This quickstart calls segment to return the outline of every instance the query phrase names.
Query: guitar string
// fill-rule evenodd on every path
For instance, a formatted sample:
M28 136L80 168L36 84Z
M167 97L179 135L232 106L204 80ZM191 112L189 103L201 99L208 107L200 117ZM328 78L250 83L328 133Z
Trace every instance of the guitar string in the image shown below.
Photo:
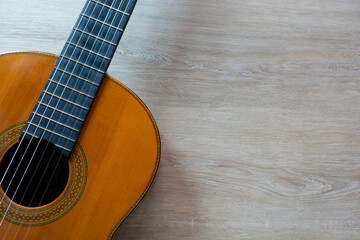
M54 171L53 172L48 184L42 196L42 199L39 201L41 202L47 191L50 183L53 177L60 160L61 159L58 159L57 164ZM118 17L116 15L119 13L115 12L112 20L110 24L113 25L114 20ZM132 2L131 0L128 0L125 7L124 12L127 12L128 7L130 2ZM122 5L122 4L126 2L126 0L121 0L119 3L118 8L120 9ZM124 15L123 13L119 21L120 26L121 25ZM110 49L110 46L108 46L106 51L105 55L106 57ZM105 40L109 33L111 32L109 28L105 36ZM111 40L111 42L113 42L115 35L114 33ZM116 0L111 4L112 7L114 2L115 4L115 6L114 6L116 9ZM101 64L103 64L104 59L101 59ZM100 47L101 48L104 43L102 41ZM95 42L91 48L91 51L95 45ZM29 228L28 229L26 235L28 234ZM112 12L110 11L110 9L108 13ZM136 3L136 0L133 2ZM103 26L102 24L101 29ZM105 20L107 18L106 16ZM94 57L97 58L97 56ZM121 39L121 36L120 37ZM119 41L118 42L119 44ZM116 48L115 49L116 51ZM35 213L36 215L36 212Z
M24 152L19 163L17 169L16 167L15 173L11 179L9 184L5 191L4 190L4 195L0 201L0 205L2 205L4 199L7 193L7 192L11 185L17 172L30 145L34 137L33 135L32 135ZM13 163L13 161L18 152L19 148L21 147L26 134L23 134L23 136L20 140L11 160L0 182L0 186L1 185L7 174L10 168ZM12 202L12 199L6 211L1 220L0 225L0 229L1 227L3 222L8 212L10 206ZM45 90L43 95L41 99L38 100L38 102L42 102L47 92L48 94L48 89L50 85L49 83L47 87ZM39 103L37 107L33 112L35 112L39 109ZM29 124L24 132L27 132L30 126ZM29 122L33 120L35 115L33 113L33 117L29 120ZM62 58L62 57L61 56L59 63L60 65ZM47 107L47 105L45 109L46 111ZM35 132L37 128L37 127L34 131Z
M50 164L50 161L48 161L46 166L35 190L29 204L30 205L32 204L35 196L46 172ZM24 194L20 202L20 206L28 190L34 176L35 175L33 175L28 184ZM44 193L39 202L40 205L42 202L49 185L51 183L52 177L51 177L46 188ZM26 209L24 216L21 221L15 236L17 236L18 232L24 221L24 218L28 211L28 209ZM37 171L39 164L42 160L45 152L43 152L42 156L41 156L37 166L36 167L34 173ZM61 154L56 164L54 169L53 172L56 172L59 162L60 164ZM48 142L45 148L43 149L46 149L51 141L53 134L50 134L50 137ZM54 149L49 159L53 159L53 156L56 150L57 149ZM100 17L102 11L104 8L104 6L102 6L100 12L98 13ZM90 36L88 36L86 41L84 45L85 46L90 38ZM95 5L93 11L89 14L90 17L96 8L96 5ZM84 63L86 64L87 60L90 55L89 54ZM84 35L81 35L81 36L78 42L79 42ZM90 32L94 29L95 25L94 25L90 31ZM86 92L81 90L83 90L81 87L80 91L85 93ZM69 97L70 98L72 97L71 96L73 92L72 91ZM99 33L102 29L102 25L99 31ZM78 58L80 59L81 55L82 54L80 54ZM90 87L89 94L92 90ZM67 79L68 82L71 76ZM87 25L88 24L83 28L86 29ZM73 51L76 51L75 47ZM63 132L61 132L61 135L63 135ZM37 212L37 210L34 214L34 216ZM83 12L86 13L86 10ZM82 49L81 53L83 52L83 50ZM64 124L67 125L67 122ZM81 71L79 75L81 75Z
M12 203L12 198L10 202L10 203L4 215L0 224L0 228ZM1 204L3 200L6 195L7 191L9 188L12 182L14 177L16 174L18 170L18 167L15 171L15 173L9 184L8 188L6 190L3 198L1 202ZM33 136L32 136L24 153L22 157L19 165L20 165L26 152L28 149L29 145L30 145L33 138ZM17 152L23 140L25 136L25 133L23 137L23 138L22 138L16 151ZM50 84L49 84L41 100L39 101L42 101L44 97L46 92L49 92L47 91L48 89ZM9 166L11 165L14 159L15 155L14 153L14 156L11 161ZM60 59L59 64L60 64L62 59ZM86 10L90 3L90 1L88 5L86 8ZM35 153L37 149L38 148L36 148ZM6 170L6 173L4 175L8 172ZM32 158L34 156L33 154ZM28 166L30 164L29 162ZM72 37L73 38L74 34Z
M85 11L85 13L91 2L91 1L88 2L88 5L86 6ZM79 23L78 26L79 26L81 20L83 19L83 17L80 18L79 20ZM74 37L75 34L75 31L70 41L71 42L73 37ZM66 49L65 49L64 54L67 51L69 44ZM87 20L87 23L85 27L85 29L89 21L89 19ZM78 40L78 43L82 39L81 38ZM43 135L41 137L40 139L42 139ZM95 7L92 12L95 10ZM72 57L73 54L70 57ZM60 97L62 96L62 93ZM100 12L101 15L101 12ZM92 13L90 14L91 15ZM82 38L82 35L81 35ZM86 44L87 42L85 43ZM65 67L66 68L67 66ZM38 147L39 145L37 146ZM36 151L37 149L35 150ZM32 157L31 160L32 160ZM73 52L73 53L75 53ZM66 85L68 85L66 84ZM15 194L17 194L15 193ZM102 7L103 8L103 7ZM89 39L89 38L88 38ZM74 50L75 50L75 49ZM62 57L62 56L61 56ZM62 77L62 76L61 76ZM56 89L55 89L56 90ZM47 91L46 91L47 92ZM56 106L57 107L57 106ZM52 116L51 116L52 117ZM46 148L45 149L46 149ZM33 156L32 156L33 157ZM21 183L20 183L21 184ZM11 204L11 203L10 203ZM10 205L9 206L10 206Z
M39 160L38 165L39 163L40 162L43 160L41 159L41 161L40 161ZM46 149L48 145L47 143L47 146L44 148ZM87 58L85 61L86 64L87 60ZM101 14L101 10L100 13L98 14ZM52 154L53 156L54 151ZM35 168L37 169L38 166ZM94 7L93 11L95 9ZM89 14L92 15L92 14L93 13ZM88 37L87 41L89 39ZM65 50L64 53L66 52ZM43 154L42 157L41 158L43 157ZM90 2L89 1L89 3L90 3ZM103 10L103 7L102 8ZM85 11L86 13L86 10ZM88 21L89 21L89 20L88 19ZM86 29L86 26L85 27ZM79 39L79 41L80 41L80 40ZM85 42L85 44L86 44L86 43ZM74 48L74 50L75 50L75 49ZM71 56L72 58L72 55ZM47 164L47 166L48 166L48 165ZM46 169L47 169L47 168L46 167ZM36 170L35 169L35 171L36 171ZM21 184L21 183L20 182L20 184ZM28 186L29 188L29 185ZM26 191L27 191L27 190L26 189ZM15 194L16 194L16 193L15 192ZM33 199L33 198L32 197L32 199ZM22 203L22 200L21 201ZM42 200L41 199L41 201L42 201ZM30 204L31 206L31 203ZM9 228L8 229L9 231Z
M85 63L87 61L86 59ZM122 17L123 17L123 16L122 15ZM102 44L103 44L103 43L102 42ZM103 61L103 60L102 59L102 61Z
M23 137L21 138L13 156L0 182L0 186L1 185L10 168L17 153L24 139L26 134L23 134ZM4 195L1 200L0 205L2 204L8 190L10 186L11 185L15 175L16 175L19 168L19 166L15 169L15 173L12 178L6 190L5 192L4 190ZM28 144L20 161L19 165L21 165L21 164L26 153L33 139L35 134L33 135L32 135ZM7 213L12 201L10 201L10 203L6 211L3 215L2 219L0 223L0 229L1 227L3 222L7 214ZM50 84L48 84L41 99L38 100L38 102L42 102L44 98L44 97L48 91ZM58 64L60 64L63 59L62 55L58 60ZM37 112L38 109L40 104L39 104L33 112ZM28 126L24 132L28 131L30 125L28 123ZM91 1L89 0L88 4L85 9L87 9L90 4ZM35 115L34 113L30 121L29 122L33 120ZM71 37L71 41L73 39L75 32L74 33ZM68 49L69 45L65 49L64 53ZM80 18L77 26L78 27L80 23ZM53 77L49 80L53 80L54 76L51 76ZM46 106L45 110L45 112L47 108ZM35 132L37 128L33 131Z
M94 43L93 46L89 49L92 50L95 45ZM88 56L85 61L85 64L87 60L89 56ZM103 24L100 29L100 32L101 30L103 26ZM100 16L101 12L101 10L99 14ZM105 39L107 35L108 34L106 34ZM97 58L97 56L94 57ZM65 125L67 123L66 121ZM55 172L56 171L52 172L55 173ZM38 181L41 182L41 181L42 180ZM102 42L101 45L103 44ZM42 177L44 176L43 174ZM42 201L41 199L40 202ZM115 15L114 17L116 17ZM112 5L111 6L112 8ZM107 17L107 16L106 15L106 17ZM80 56L81 56L81 55L80 54ZM71 92L71 94L72 94L72 93ZM71 96L71 95L70 94L70 96ZM64 131L64 130L63 129L63 131ZM62 133L63 133L63 132L62 131ZM50 139L51 141L51 138ZM53 152L54 154L54 151ZM59 162L58 161L58 163L59 163ZM56 164L56 166L57 166L57 165ZM41 177L41 179L42 179L42 178ZM50 181L49 180L49 182L50 182ZM35 192L36 194L36 191ZM30 204L31 204L31 203L30 202Z
M42 202L43 198L45 195L47 191L52 178L53 177L57 167L59 163L59 160L58 160L49 182L47 186L40 202ZM111 25L118 16L115 15L119 14L115 12L113 19L111 23ZM110 30L110 28L109 28L105 36L105 40L109 34ZM124 14L122 14L122 15L119 22L121 25ZM125 13L128 7L130 2L129 0L126 6L125 11ZM110 46L108 46L106 51L106 55L107 55L110 48ZM85 63L87 62L90 55L88 55L85 61ZM120 8L123 2L122 0L119 4L119 6ZM111 42L113 41L115 35L113 35ZM91 48L91 50L92 50L95 44L95 41L93 45ZM101 48L104 43L102 41L100 47ZM103 64L104 60L103 58L101 61L101 64ZM111 11L111 10L109 10L108 12L110 15ZM100 32L103 26L102 24L100 31L98 32ZM95 60L97 57L99 56L95 56ZM41 178L42 179L44 175L44 172L43 175ZM99 16L101 13L100 11ZM108 16L104 17L107 18L107 17ZM35 192L36 193L37 189ZM111 5L112 7L112 4ZM41 183L41 180L40 181Z
M20 201L20 205L21 205L28 190L31 182L32 182L34 175L33 175L29 182L22 198ZM39 183L41 183L42 180L44 176L49 165L50 161L48 161L48 162L39 181ZM34 193L30 201L29 205L31 205L39 186L41 184L39 184L38 184ZM39 164L42 160L45 152L44 150L41 157L39 162L34 171L35 172L36 172L39 166ZM51 133L50 136L48 143L45 148L46 149L51 141L51 138L54 134ZM104 8L104 6L102 6L98 17L101 15L102 11ZM90 14L91 16L96 8L96 5L94 5L94 8ZM55 152L55 150L54 150L51 155L50 159L52 159ZM86 45L90 37L91 36L88 36L86 41L84 45ZM84 93L86 92L81 90L83 90L83 85L80 90L78 90ZM81 40L84 35L81 35L78 42ZM101 31L103 26L102 24L100 29L99 30L99 34ZM85 63L85 65L87 60L90 55L89 54L84 63ZM81 52L78 58L80 59L82 51L84 50L81 50ZM92 87L91 85L89 92L89 94L92 90ZM73 92L72 90L69 97L70 99ZM90 31L90 32L94 29L95 25L94 25ZM67 125L68 122L65 122L64 125ZM87 26L87 23L84 28L85 30ZM93 43L93 45L90 50L92 50L94 45ZM68 82L71 76L67 79ZM84 13L85 13L87 9L85 9ZM105 18L108 16L106 14ZM74 46L74 51L76 50ZM96 58L98 56L95 56L95 60ZM60 133L62 134L64 130ZM81 71L79 75L81 75ZM74 112L72 110L72 112L70 114ZM39 201L42 202L42 200ZM27 213L28 209L26 212Z

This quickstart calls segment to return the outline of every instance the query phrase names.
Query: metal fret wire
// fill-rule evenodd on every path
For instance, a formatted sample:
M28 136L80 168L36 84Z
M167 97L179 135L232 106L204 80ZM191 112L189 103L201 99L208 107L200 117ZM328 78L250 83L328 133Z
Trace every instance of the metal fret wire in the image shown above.
M122 20L122 18L121 21L120 20L119 24L123 23L121 22ZM104 45L102 41L101 44L102 45ZM83 62L88 62L88 60L87 60ZM115 17L116 18L117 18L116 14ZM123 14L121 17L123 18ZM105 21L106 23L106 19L104 19ZM88 57L90 56L92 55L88 55ZM74 106L71 107L76 108ZM110 30L112 29L107 28ZM117 36L119 37L122 35ZM111 13L111 11L108 12ZM104 25L101 26L104 27ZM86 27L85 30L87 30ZM108 55L107 52L106 55ZM59 132L59 130L56 131ZM66 57L66 52L65 55ZM113 23L112 25L114 25ZM81 109L80 111L82 111ZM69 145L69 143L67 144ZM95 5L95 7L96 7L96 6ZM90 13L90 15L91 15L91 14ZM115 20L115 19L114 18L114 20ZM110 32L110 31L109 30L109 32ZM105 38L106 38L106 37L105 36ZM110 40L110 39L109 38L109 40ZM113 42L114 42L114 41L113 40ZM106 45L106 44L105 43L105 45ZM109 47L108 48L109 50ZM101 50L101 49L100 48L100 50ZM83 110L83 112L84 112L84 111ZM64 129L64 128L63 127L63 129ZM60 131L61 131L61 130L60 129ZM60 145L61 145L61 144L60 143ZM70 146L68 146L68 147L69 147Z
M5 218L5 216L7 212L7 210L4 216ZM23 140L22 138L21 141ZM17 152L17 151L16 150L16 152ZM11 164L10 163L10 165L11 165ZM2 178L2 180L3 180L3 179ZM3 219L2 220L3 222ZM2 222L1 223L2 225ZM0 226L1 226L1 225L0 224Z
M96 68L101 68L101 70L106 69L107 65L108 65L108 61L105 61L105 64L102 64L96 63L96 56L90 55L92 54L85 54L85 58L87 56L87 60L84 61L81 57L77 56L75 57L71 57L76 65L79 61L80 66L83 62L84 63L88 65L92 65ZM109 25L113 26L114 25L124 25L125 21L124 23L123 19L128 21L128 17L124 19L124 14L121 15L121 18L119 22L119 15L118 13L108 9L109 7L108 5L102 4L102 6L107 6L106 9L107 9L109 14L110 14L114 16L114 18L110 25L108 19L103 18L104 22L105 22ZM59 105L63 105L64 109L61 110L69 111L70 108L75 109L76 109L80 112L76 115L81 114L82 114L81 118L84 119L87 112L86 109L77 108L80 106L72 106L68 104L61 104ZM117 30L113 31L109 27L102 25L100 26L103 28L108 29L108 32L112 32L115 33L116 37L115 36L111 39L108 39L108 34L104 37L105 36L101 36L102 38L107 39L112 41L110 42L118 42L118 40L121 36L122 34L116 31ZM50 129L57 132L62 132L60 131L65 130L66 134L70 134L73 133L68 130L66 133L66 129L67 130L65 126L59 126L55 124L53 124L54 120L50 125ZM35 124L46 125L48 121L49 120L39 119L39 117L35 117L34 120ZM73 145L72 146L71 142L64 141L61 143L59 143L60 146L65 148L65 150L67 149L71 149ZM110 56L109 52L110 46L108 46L107 51L101 50L104 48L103 47L101 47L97 50L94 49L94 52L98 51L99 52L103 52L105 56L109 57ZM55 117L56 121L62 122L67 121L68 117L63 117L65 116L61 115L57 117ZM41 105L39 109L37 112L43 115L49 114L50 110L44 111L42 106L41 108ZM29 132L30 134L34 134L34 132L36 137L39 133L35 133L34 127L32 127ZM69 64L68 60L69 60L66 50L63 54L63 56ZM92 101L91 99L85 99L88 107ZM58 94L54 91L51 91L51 95L55 95L55 97L56 98ZM92 1L94 2L93 7L95 8L99 6L94 3L98 3L100 2ZM85 27L81 28L85 30L88 32L93 32L95 31L90 31ZM58 101L53 99L52 103L49 105L53 105ZM79 100L79 96L76 96L77 100L76 99L77 102L81 101L84 102L84 100ZM87 11L83 11L88 16L92 15L93 14L88 14ZM89 60L94 64L88 64L89 58L93 58ZM107 45L102 42L101 41L101 46L105 45L105 48ZM41 134L41 130L39 128L37 131ZM96 27L96 23L92 22L94 24L93 27ZM49 138L49 134L47 134L46 139ZM77 121L73 119L71 120L76 123ZM59 119L61 117L65 118L63 120ZM99 42L95 40L94 44ZM59 101L65 101L67 100L63 99ZM111 49L111 50L115 51L115 48ZM64 68L65 72L68 68ZM74 136L78 135L74 132ZM99 30L98 33L101 33L101 30ZM56 67L60 68L62 68L57 65ZM68 110L65 110L66 107L68 107ZM74 51L78 49L74 48ZM116 41L113 40L115 37ZM55 73L55 79L56 77L56 73ZM115 21L115 24L113 24L114 22ZM118 23L116 23L117 20ZM82 60L77 60L80 59ZM71 125L73 124L68 124ZM80 125L82 124L77 124Z
M103 65L104 59L100 59L101 63L102 62L99 66L104 66L104 72L109 62L110 61L105 61L105 66ZM116 25L114 24L113 23L116 18L117 18L117 14L115 11L113 18L110 25ZM115 32L110 29L109 27L108 30L104 38L105 40L107 37L108 34L109 36L109 32ZM107 49L105 53L105 56L108 56L108 52L111 47L106 45L105 43L105 47L107 46ZM99 51L101 51L102 47L104 44L103 40L102 42L101 40ZM111 16L103 18L105 19L102 20L106 23L108 18L111 18ZM103 24L98 32L99 33L101 32L102 28L106 28L104 24ZM92 47L91 46L91 51L96 51L94 50L93 49L95 45L96 41L94 41L94 43ZM109 42L114 42L115 35L113 35L112 39L107 39L112 41ZM86 63L91 55L87 55L86 59L84 62ZM120 23L117 23L121 25L123 16L123 13L119 22ZM121 35L119 35L116 40L116 42L119 42ZM93 56L95 57L95 61L93 62L96 62L97 56ZM108 14L111 13L111 10L108 10ZM98 7L96 6L98 5L94 5L94 8ZM120 8L121 7L122 1L120 4ZM115 49L112 49L113 51L114 53ZM83 71L84 69L83 67L81 71ZM100 13L98 17L102 14ZM86 30L86 27L83 29ZM93 29L95 26L94 24ZM80 71L80 74L81 76L81 72ZM84 11L85 13L87 12L85 11ZM80 57L77 58L80 59ZM105 6L104 4L103 7ZM89 31L92 32L94 31Z
M44 93L43 96L38 102L38 108L33 112L46 116L46 112L49 110L49 106L53 110L50 110L50 118L53 119L54 115L54 114L58 114L56 110L59 110L64 113L66 112L66 109L62 109L65 111L61 111L58 107L59 104L61 100L55 101L55 103L50 103L53 98L54 94L49 94L50 96L50 100L48 100L49 104L44 104L44 101L47 96ZM64 58L64 54L62 54L61 54L57 63L52 74L52 76L50 79L54 81L55 76L57 67L62 63L60 62L65 62ZM49 92L49 88L51 88L52 87L51 82L48 82L48 87L46 91L47 92ZM78 19L77 27L79 27L83 17L80 17L79 21ZM75 32L72 32L72 34L70 38L70 42L72 41L75 35ZM43 114L39 111L42 106L41 105L45 105L45 109L43 109ZM77 42L80 42L82 38L86 38L85 36L81 35ZM68 50L69 46L68 44L63 51L63 53L64 53ZM71 61L67 61L66 66L65 64L64 70L66 70L68 65ZM58 83L55 88L56 89L51 92L56 93L56 91L59 87ZM65 83L66 87L69 83L69 78L68 77ZM63 95L66 90L63 88L60 95ZM40 121L43 119L41 117L39 121L38 119L38 125L42 125ZM32 131L32 134L36 136L36 129ZM40 135L48 134L46 132L40 132L39 136ZM61 79L65 74L65 72L62 72L60 78ZM63 115L59 115L57 120L61 121L60 117L64 116ZM85 10L86 12L91 2L90 0L87 7ZM33 122L35 117L34 117L28 122ZM78 119L82 121L86 118L84 117ZM25 132L25 133L29 133L29 132L28 128ZM73 55L75 52L75 47L73 50ZM47 126L49 125L50 121L47 122ZM92 12L96 9L94 8ZM90 77L88 76L83 76L86 77ZM50 106L55 106L56 107L52 107ZM77 130L80 130L80 126L79 129ZM87 23L89 22L88 20Z
M66 72L67 68L67 66L72 62L68 60L73 58L72 57L71 55L65 62L67 62L65 67L63 68L64 70L60 78L60 82L62 77L64 76L64 72ZM69 104L62 109L63 110L69 113L69 110L72 106L73 110L75 107ZM53 104L50 100L49 103L50 106L59 105L59 101L62 101L60 100L53 100ZM52 95L51 93L50 96L59 95L58 93L57 95L57 91L52 91ZM61 56L61 57L66 58L66 52L65 50ZM79 42L80 42L82 38L86 38L86 36L81 35L78 41ZM55 115L53 114L56 113L56 108L54 108L54 109L51 113L51 115ZM85 118L84 114L80 118L82 122ZM60 91L63 95L66 90L64 89L63 89L62 92L60 89ZM76 47L72 50L75 52L76 51ZM72 73L76 70L74 69L70 72ZM54 79L56 76L56 71L54 74ZM46 111L45 110L43 115L46 115ZM39 125L41 125L40 119L39 121ZM34 134L37 135L35 131L33 131ZM79 25L80 25L82 20L80 20ZM57 64L57 66L58 68L60 64ZM69 79L70 78L67 78L67 83ZM68 118L63 119L66 121ZM89 38L88 37L86 41L88 41ZM77 60L75 63L77 64ZM80 126L79 129L77 130L80 130ZM95 10L95 9L96 8L92 9ZM90 72L89 76L91 74ZM68 107L68 109L65 108ZM59 119L60 121L62 120L60 119ZM60 131L58 130L57 130L58 132ZM74 101L76 100L75 98Z
M129 0L126 5L125 12L127 8L128 7L130 2L132 1L130 0ZM42 197L43 198L49 186L50 185L48 185ZM54 172L53 171L51 178L49 182L51 182L51 180L53 176ZM134 3L133 7L133 9L136 3L136 0L132 3ZM122 0L119 5L120 5L120 7L123 2ZM59 162L58 160L56 167L57 167L57 166ZM127 21L124 26L125 27L127 23ZM107 32L107 36L108 34L110 32ZM110 48L108 48L107 53L109 49ZM35 193L37 190L36 188ZM42 178L44 176L43 174ZM33 200L32 198L31 202ZM115 20L115 15L114 18ZM41 177L41 179L40 182L42 179ZM122 17L121 18L122 20ZM119 40L118 41L119 43Z

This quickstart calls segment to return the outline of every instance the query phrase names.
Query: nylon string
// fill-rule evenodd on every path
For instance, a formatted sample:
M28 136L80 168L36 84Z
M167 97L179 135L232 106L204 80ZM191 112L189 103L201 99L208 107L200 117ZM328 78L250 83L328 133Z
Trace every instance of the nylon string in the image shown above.
M22 138L20 142L22 142L23 139ZM45 93L48 92L46 89ZM60 61L60 63L62 59L61 57ZM87 7L89 6L90 2L89 3ZM68 47L67 45L67 47L66 50ZM29 145L31 142L30 140L30 142ZM101 44L103 44L102 42ZM109 12L110 14L110 11ZM89 20L88 21L89 23ZM73 37L73 36L72 35L72 37ZM81 35L81 37L82 37L82 36ZM107 50L107 52L108 52L108 51ZM102 59L102 61L103 61L103 60ZM85 60L85 62L86 62L86 61ZM32 139L31 138L31 140L32 140ZM18 150L18 149L17 148L17 150ZM10 164L11 166L11 163ZM2 178L2 180L3 180L3 179ZM4 215L4 217L5 217L5 216ZM2 221L3 221L3 220L2 219ZM1 221L1 223L2 223L2 222ZM1 226L1 225L0 224L0 226Z
M59 162L59 160L58 160L54 171L52 174L52 175L49 182L50 184L52 177L53 177ZM113 18L111 25L116 18L118 13L116 11ZM46 188L44 194L43 192L42 200L49 186L49 183ZM128 8L129 4L131 1L128 1L127 6L126 4L125 13ZM109 33L111 28L109 28L106 34L105 38L107 37ZM120 19L120 23L121 23L124 16L123 14ZM108 45L106 53L107 54L110 48ZM85 63L86 63L90 55L88 55L85 61ZM121 1L119 5L119 8L123 3L123 1ZM107 19L108 14L111 12L110 9L106 17L104 18ZM91 50L92 50L95 44L95 41L93 45L91 48ZM111 41L113 41L115 35L114 34ZM104 43L105 42L101 42L101 47ZM104 60L105 59L101 59L102 64ZM104 26L102 25L100 30L100 32L102 28ZM99 14L100 15L102 10L101 10ZM41 179L43 178L44 174L43 175ZM99 56L95 56L95 58L97 57ZM54 153L55 152L51 153L54 154ZM81 53L83 52L82 50ZM112 7L112 4L111 5ZM103 10L103 7L102 8ZM88 38L89 40L89 37ZM81 76L81 73L80 74ZM91 92L91 89L90 90ZM41 180L40 181L41 183ZM33 201L33 198L32 199ZM19 231L19 228L18 229Z
M21 164L26 153L34 137L34 135L32 135L28 144L22 156L18 167L16 168L15 173L12 178L1 200L0 205L2 204L7 192L11 185L14 178L17 173L18 169ZM4 175L0 183L0 185L1 185L9 169L12 164L15 157L25 137L24 133L23 136L20 141L18 146L13 156L7 169L6 170ZM10 198L10 203L0 223L0 227L1 227L4 220L12 203L12 201ZM48 91L50 84L48 84L46 89L42 97L38 102L42 102L45 96ZM59 65L63 59L63 56L60 56L59 61ZM28 126L24 132L27 132L30 126L29 124ZM38 104L35 111L33 112L37 111L40 105ZM91 1L89 1L87 7L86 5L86 10L90 4ZM30 121L32 121L35 115L33 113L33 115ZM37 149L39 145L38 144L34 152L36 152ZM75 32L74 33L71 38L72 39L74 38ZM42 139L44 134L40 137L40 141ZM77 28L79 26L80 22L79 20ZM66 51L68 49L69 45L66 47ZM52 81L53 79L54 75L51 79ZM36 130L39 127L36 127L35 132ZM28 165L29 166L31 162L31 160ZM57 84L56 89L58 85L59 84ZM47 108L48 107L44 108L47 109Z

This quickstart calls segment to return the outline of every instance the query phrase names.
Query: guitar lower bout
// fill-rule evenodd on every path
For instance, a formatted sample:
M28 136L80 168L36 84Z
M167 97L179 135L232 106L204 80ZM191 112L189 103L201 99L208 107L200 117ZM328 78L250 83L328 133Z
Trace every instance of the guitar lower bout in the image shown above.
M39 208L23 206L13 202L0 189L0 197L3 201L0 206L0 217L5 219L0 227L0 239L7 239L43 239L110 239L117 228L144 196L154 179L158 167L160 155L160 138L156 124L150 112L143 102L131 91L123 85L110 77L105 75L76 144L68 161L69 171L69 176L64 189L55 200ZM46 54L21 52L0 55L0 166L6 152L19 141L19 137L29 116L32 111L56 61L56 56Z

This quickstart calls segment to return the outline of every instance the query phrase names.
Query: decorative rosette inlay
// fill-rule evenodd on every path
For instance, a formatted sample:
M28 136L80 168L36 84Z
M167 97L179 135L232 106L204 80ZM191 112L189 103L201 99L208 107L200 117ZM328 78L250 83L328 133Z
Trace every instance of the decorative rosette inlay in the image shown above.
M30 227L46 225L59 219L66 215L76 204L80 198L85 188L87 177L87 164L84 152L80 144L76 143L69 161L69 168L70 170L68 183L63 193L53 202L45 206L37 208L31 208L23 207L13 203L10 204L10 201L6 196L0 206L0 217L3 218L6 211L5 220L14 224ZM0 156L3 156L8 149L17 142L26 123L20 123L9 128L0 133ZM0 189L0 199L4 197L4 192Z

